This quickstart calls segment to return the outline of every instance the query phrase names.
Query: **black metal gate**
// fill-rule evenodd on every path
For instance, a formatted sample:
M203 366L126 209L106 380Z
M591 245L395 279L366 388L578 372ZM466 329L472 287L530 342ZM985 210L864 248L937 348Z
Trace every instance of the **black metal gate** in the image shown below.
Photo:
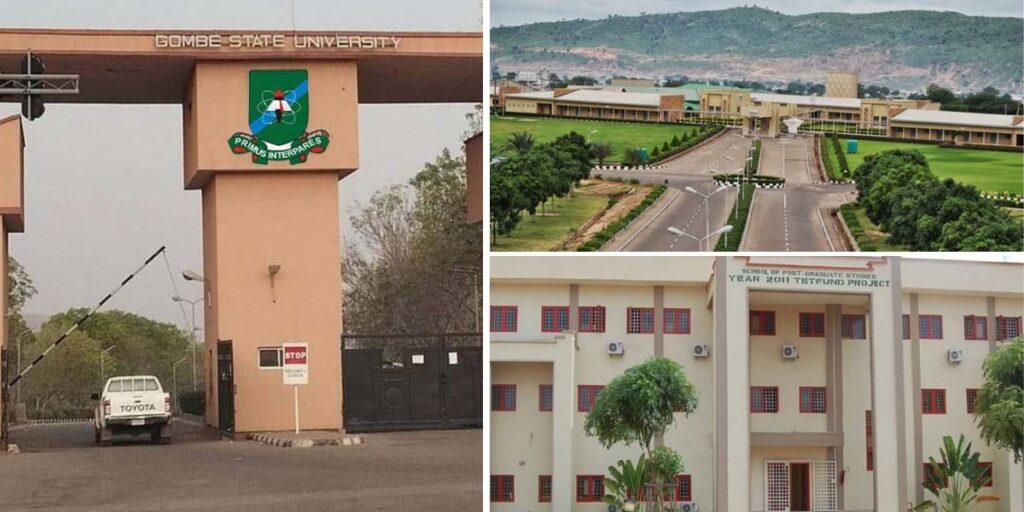
M483 376L481 335L477 333L419 335L347 335L342 337L343 412L346 431L355 432L441 428L482 427L482 388Z
M234 399L235 389L233 375L233 347L231 341L218 341L217 348L218 394L218 419L219 429L224 432L230 433L234 432Z

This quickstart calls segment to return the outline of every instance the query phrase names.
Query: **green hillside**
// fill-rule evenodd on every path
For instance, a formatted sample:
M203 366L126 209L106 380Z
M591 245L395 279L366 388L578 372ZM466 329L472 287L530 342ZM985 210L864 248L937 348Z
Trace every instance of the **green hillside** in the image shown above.
M904 11L865 14L819 13L792 16L754 7L710 11L647 15L634 17L614 16L598 20L576 20L493 28L491 34L495 58L499 63L528 62L532 60L555 61L578 65L591 58L585 53L564 53L573 48L607 48L618 54L617 65L624 70L698 69L717 65L704 59L697 61L692 57L712 55L749 58L808 58L826 56L842 58L847 53L872 51L888 60L884 64L922 68L947 74L953 64L965 83L980 88L990 84L1002 89L1020 90L1024 64L1021 36L1024 31L1024 19L968 16L954 12ZM635 59L637 54L654 60Z

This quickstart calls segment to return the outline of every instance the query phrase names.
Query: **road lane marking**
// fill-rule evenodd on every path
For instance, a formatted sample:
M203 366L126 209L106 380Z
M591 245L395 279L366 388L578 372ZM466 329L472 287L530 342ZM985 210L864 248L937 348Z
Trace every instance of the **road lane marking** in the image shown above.
M784 233L785 249L787 252L790 251L789 231L789 227L788 218L789 220L788 212L787 195L784 191L783 195L784 209Z
M670 198L667 204L659 211L646 223L623 243L620 247L615 250L615 252L620 252L624 250L640 233L646 230L649 225L661 215L671 204L678 196L678 193L671 198Z

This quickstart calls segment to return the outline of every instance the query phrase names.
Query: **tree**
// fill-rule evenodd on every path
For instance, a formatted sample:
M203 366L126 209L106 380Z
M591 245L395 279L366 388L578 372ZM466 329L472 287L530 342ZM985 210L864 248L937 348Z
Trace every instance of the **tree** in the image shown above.
M507 150L522 153L528 152L536 143L533 135L527 132L517 132L511 134L503 147Z
M599 165L603 165L605 160L612 155L613 149L610 143L606 142L598 142L590 144L592 157L598 159Z
M673 137L671 141L671 145L672 147L676 147L680 145L681 144L681 140L679 139L678 135L673 135Z
M624 160L624 164L628 166L633 167L640 165L642 162L642 155L640 149L636 148L631 148L626 151Z
M914 510L935 510L939 512L968 512L976 506L981 488L989 482L990 478L979 463L980 453L971 451L971 443L964 444L966 438L961 434L955 445L951 436L943 436L943 446L940 450L941 462L936 461L933 457L929 457L929 470L925 474L924 488L936 498L935 502L928 500L916 506Z
M988 355L983 365L985 383L979 390L975 406L975 420L981 431L981 437L988 445L1011 451L1016 462L1020 462L1024 456L1024 386L1024 338L1017 337L1002 346L994 352Z
M19 344L15 342L20 338L22 350L35 343L36 337L29 327L22 314L22 310L27 301L38 293L26 269L13 257L8 257L8 275L6 276L8 289L6 319L7 331L6 336L11 344L9 357L15 362L19 356L18 352Z
M454 271L459 268L474 271L479 277L482 261L480 228L466 222L465 159L445 150L432 162L427 164L407 185L389 187L374 194L369 204L352 217L352 223L360 244L350 243L342 263L344 286L344 332L355 334L399 334L467 332L476 329L478 304L474 300L477 276Z
M652 445L655 438L662 436L675 421L676 411L683 411L686 416L696 410L698 403L697 392L679 364L667 358L657 357L628 369L622 374L613 379L597 397L593 406L587 414L584 425L586 435L597 438L601 445L608 448L617 443L638 444L648 463L671 471L671 449L663 446L656 458ZM653 484L663 483L668 475L658 472L650 474Z
M926 87L925 94L926 98L934 102L943 103L941 104L953 103L956 101L956 97L952 91L937 85L938 84L930 84Z

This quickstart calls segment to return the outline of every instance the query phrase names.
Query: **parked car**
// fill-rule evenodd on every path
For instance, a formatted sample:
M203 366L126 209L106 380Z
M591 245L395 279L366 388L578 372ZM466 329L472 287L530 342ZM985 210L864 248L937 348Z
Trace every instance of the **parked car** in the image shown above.
M171 399L169 394L164 392L158 379L153 376L122 376L109 379L105 385L101 394L93 394L92 398L98 401L94 416L95 438L97 445L110 446L115 435L125 433L136 435L149 433L152 443L168 444L171 440L170 426L171 422Z

